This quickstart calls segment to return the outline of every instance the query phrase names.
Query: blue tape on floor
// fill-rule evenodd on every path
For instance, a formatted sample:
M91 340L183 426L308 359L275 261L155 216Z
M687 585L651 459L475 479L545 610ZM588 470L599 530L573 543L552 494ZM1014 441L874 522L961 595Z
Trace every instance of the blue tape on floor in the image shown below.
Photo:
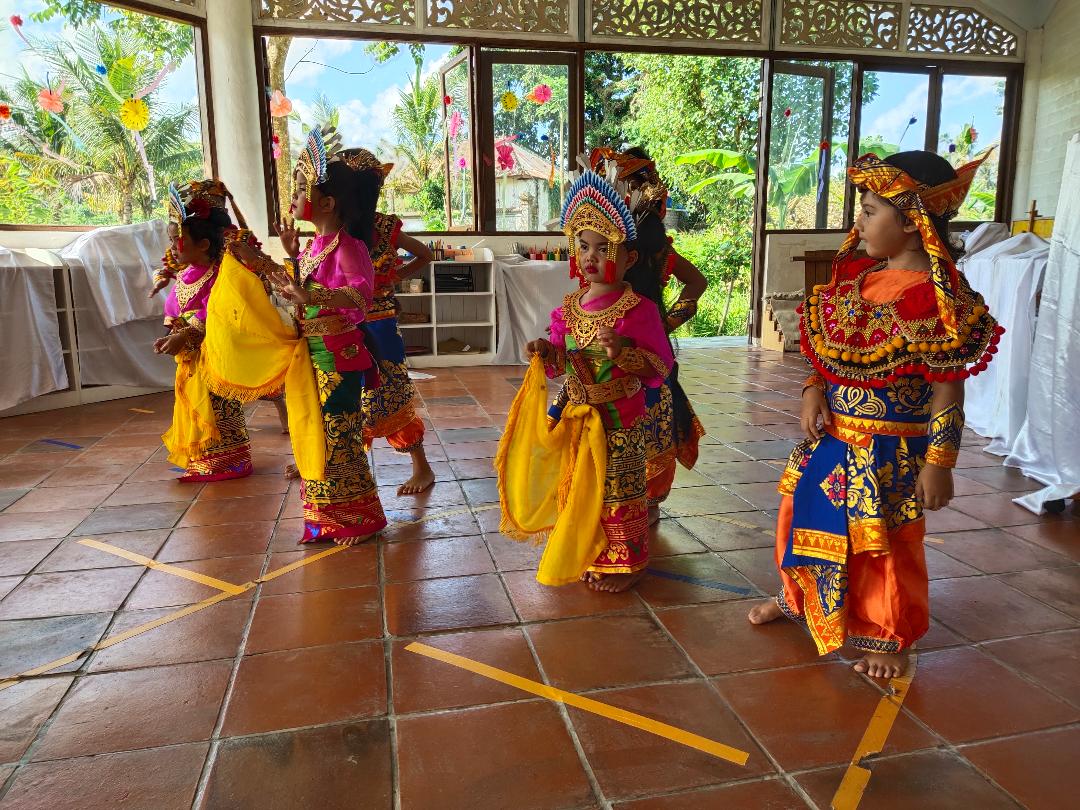
M72 449L84 449L80 446L75 444L54 439L42 439L41 442Z
M730 592L742 595L757 595L758 593L756 589L707 580L650 567L646 569L649 574L663 578L684 582L702 587Z

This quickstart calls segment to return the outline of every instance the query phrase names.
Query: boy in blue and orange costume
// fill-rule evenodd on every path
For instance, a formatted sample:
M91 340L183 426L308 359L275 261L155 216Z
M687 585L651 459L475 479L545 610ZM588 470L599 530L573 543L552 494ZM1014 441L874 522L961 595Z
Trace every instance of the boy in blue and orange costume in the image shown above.
M801 424L808 437L793 450L778 488L782 497L777 529L776 557L783 585L777 598L753 607L749 621L758 625L783 615L806 626L822 656L846 643L866 654L854 668L875 677L892 678L904 673L908 651L929 626L928 579L923 548L925 529L923 511L943 508L953 496L952 474L962 438L964 379L985 369L1003 332L955 266L959 251L947 243L948 220L956 215L983 157L956 170L939 155L915 150L882 159L870 153L858 159L847 173L861 195L861 213L835 259L830 283L816 287L801 309L801 350L814 369L803 390ZM857 259L851 254L862 239L871 258Z

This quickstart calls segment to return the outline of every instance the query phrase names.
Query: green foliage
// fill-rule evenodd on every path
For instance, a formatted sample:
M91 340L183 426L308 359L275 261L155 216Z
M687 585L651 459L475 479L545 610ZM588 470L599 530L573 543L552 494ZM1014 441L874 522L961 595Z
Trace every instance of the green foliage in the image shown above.
M710 284L699 302L698 315L677 331L676 337L691 337L746 334L752 246L749 229L718 225L705 230L673 234L673 245L677 252L698 267ZM677 284L670 284L666 293L669 305L678 297Z
M160 104L155 91L144 98L151 110L150 123L141 133L147 159L155 172L154 196L132 133L119 120L120 101L151 81L160 67L136 29L98 24L92 16L89 23L83 22L73 43L63 40L37 45L36 52L47 63L51 77L66 84L65 109L61 116L44 112L37 103L38 84L25 74L13 85L0 90L0 99L12 105L12 118L22 129L10 129L0 136L2 171L9 180L0 204L2 220L32 224L109 224L163 216L167 182L188 180L202 173L202 149L198 139L198 115L194 106ZM108 66L107 78L96 72L98 64ZM109 91L107 80L118 94Z
M115 33L131 35L140 41L141 46L154 56L156 64L160 67L168 58L180 62L194 50L194 30L188 26L179 25L163 18L137 12L117 9L95 0L44 0L44 9L29 16L37 22L47 21L58 15L63 17L69 26L77 28L85 24L103 23L105 27Z

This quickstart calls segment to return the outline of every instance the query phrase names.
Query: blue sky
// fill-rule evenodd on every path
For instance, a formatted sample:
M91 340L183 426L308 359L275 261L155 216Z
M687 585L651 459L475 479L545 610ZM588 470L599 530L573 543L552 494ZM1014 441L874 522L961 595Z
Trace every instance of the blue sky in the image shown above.
M873 101L863 106L861 136L882 135L885 142L896 144L903 135L901 146L905 149L923 149L924 143L928 80L926 74L905 74L881 72L876 74L879 80L879 90ZM940 134L955 137L963 125L973 123L978 134L974 151L978 152L999 141L1001 125L1000 109L1001 103L997 88L998 78L983 76L948 76L944 79ZM914 116L919 120L904 133L908 120Z
M75 31L65 26L65 20L59 15L44 23L38 23L30 18L33 13L41 10L44 4L38 0L0 0L0 53L19 55L15 60L5 58L0 69L0 83L7 84L21 74L20 65L25 67L29 75L44 86L47 79L47 67L42 58L29 49L7 22L12 14L18 14L23 20L23 31L31 41L40 40L54 40L59 37L74 41ZM194 57L188 57L166 79L155 97L168 104L198 103Z

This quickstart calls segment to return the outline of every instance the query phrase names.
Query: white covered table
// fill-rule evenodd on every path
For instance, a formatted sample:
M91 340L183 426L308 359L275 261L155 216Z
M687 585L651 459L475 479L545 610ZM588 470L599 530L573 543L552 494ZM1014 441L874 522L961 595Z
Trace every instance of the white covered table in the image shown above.
M0 381L0 412L41 395L68 388L69 383L61 342L53 266L36 260L22 252L16 252L0 247L0 347Z
M76 320L81 381L83 385L118 385L161 388L172 387L176 364L171 357L153 353L153 341L163 334L163 303L168 290L163 290L152 299L147 296L153 285L153 274L168 246L166 223L161 220L99 229L82 235L59 254L70 269Z
M965 259L961 268L972 287L983 295L991 313L1006 330L1001 340L998 353L985 372L968 380L965 389L965 422L973 431L992 440L985 451L999 455L1007 455L1013 446L1026 414L1032 348L1035 330L1036 296L1041 284L1049 250L1048 242L1033 234L1024 233L995 244Z
M498 365L528 364L524 350L525 343L546 336L552 310L562 305L565 295L579 288L577 281L569 278L569 262L527 260L518 256L496 257L494 265L495 288L499 327L496 354L493 362Z
M1041 514L1046 503L1072 497L1080 491L1080 134L1068 144L1060 198L1057 206L1032 355L1026 419L1020 430L1014 447L1004 464L1018 468L1026 475L1044 484L1045 488L1016 499L1017 503Z

